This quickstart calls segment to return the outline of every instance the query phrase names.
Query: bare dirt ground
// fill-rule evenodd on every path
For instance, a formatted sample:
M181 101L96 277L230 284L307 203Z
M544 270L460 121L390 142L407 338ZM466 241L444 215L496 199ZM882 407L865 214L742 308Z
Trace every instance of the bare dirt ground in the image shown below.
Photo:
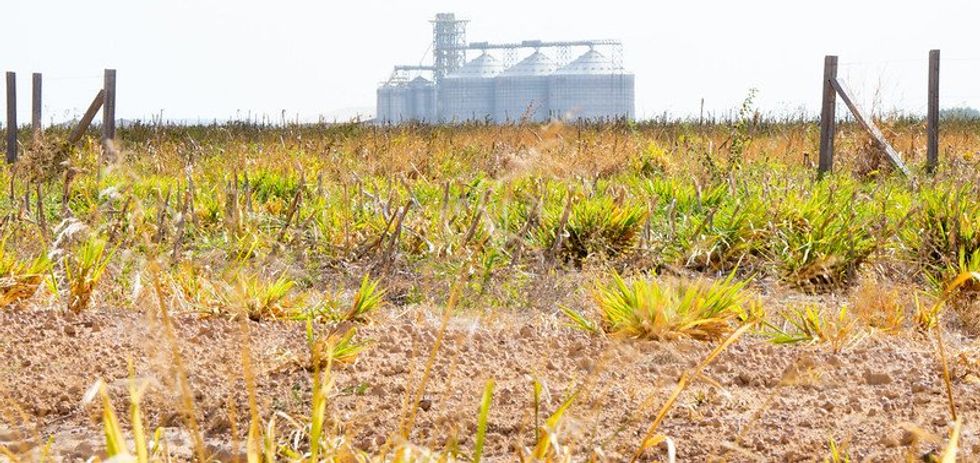
M676 443L679 461L823 461L830 439L847 443L856 461L900 461L938 447L943 443L918 442L902 425L909 422L945 440L950 428L948 404L933 344L926 338L874 336L843 353L833 354L827 346L776 346L753 334L734 343L706 372L705 378L686 390L660 429ZM465 448L471 447L483 384L491 377L498 382L490 415L487 451L494 461L514 461L515 448L532 445L535 423L532 401L532 378L545 384L543 415L550 413L582 383L559 437L583 450L599 449L614 462L631 456L656 412L669 395L681 373L705 357L714 344L685 340L665 342L601 339L566 328L560 315L535 314L492 319L454 317L430 384L420 405L412 442L441 449L453 437ZM85 459L103 449L98 404L80 404L85 391L99 378L108 383L119 415L126 415L128 363L132 357L138 378L150 385L142 403L149 427L165 427L174 451L189 456L189 440L179 425L169 346L153 316L129 311L97 310L77 315L54 311L0 311L0 444L23 451L53 438L53 451L68 461ZM362 448L377 448L398 425L409 386L415 385L439 327L438 316L425 307L410 307L360 329L359 338L370 343L354 364L337 367L330 415ZM195 396L195 405L210 450L223 460L231 457L229 409L234 408L239 434L248 426L247 396L242 377L242 329L238 321L181 314L174 319L177 338ZM260 405L265 418L277 411L302 421L308 413L311 383L304 323L293 322L248 322ZM963 461L980 461L980 442L973 424L980 422L980 390L975 373L953 375L958 411L966 422L960 448ZM950 333L948 341L952 355L975 344ZM646 458L664 458L651 451Z

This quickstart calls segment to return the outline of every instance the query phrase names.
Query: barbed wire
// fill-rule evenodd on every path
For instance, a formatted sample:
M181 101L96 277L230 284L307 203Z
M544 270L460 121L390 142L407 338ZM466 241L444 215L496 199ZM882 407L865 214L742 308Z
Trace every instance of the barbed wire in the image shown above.
M921 57L919 58L906 58L896 59L874 60L850 61L842 62L838 63L838 66L862 66L877 65L894 64L917 63L928 63L928 57ZM943 56L941 59L941 63L950 62L980 62L980 58L968 57L949 57Z
M103 75L81 76L58 76L60 75L50 76L43 73L43 80L54 81L79 80L98 80L103 78Z

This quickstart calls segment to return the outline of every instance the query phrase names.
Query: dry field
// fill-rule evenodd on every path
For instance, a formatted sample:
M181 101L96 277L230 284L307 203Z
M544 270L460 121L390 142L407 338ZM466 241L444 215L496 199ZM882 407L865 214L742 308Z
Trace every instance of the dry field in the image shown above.
M960 121L944 125L939 173L924 173L925 129L918 121L884 121L887 135L913 168L914 182L891 170L856 126L840 128L835 174L816 176L817 126L809 122L769 121L750 115L732 123L703 125L684 123L427 127L299 126L127 127L108 153L92 138L79 148L63 148L59 129L48 130L43 141L24 141L24 161L0 174L0 445L0 461L526 461L980 461L980 123Z

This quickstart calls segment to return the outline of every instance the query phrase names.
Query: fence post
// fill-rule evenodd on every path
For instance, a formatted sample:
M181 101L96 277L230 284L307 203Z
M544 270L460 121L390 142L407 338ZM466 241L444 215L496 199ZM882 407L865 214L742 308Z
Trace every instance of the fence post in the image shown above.
M40 139L42 132L42 73L33 73L32 78L32 121L31 126L34 139L36 140Z
M99 109L103 106L105 90L104 89L99 91L86 111L76 127L69 136L68 141L68 145L73 145L79 142L84 135Z
M6 90L7 112L7 139L6 160L9 165L17 161L18 150L17 139L17 128L16 93L16 73L7 71L6 74Z
M940 59L940 50L930 50L929 55L928 96L927 129L927 172L934 173L938 165L939 145L939 81Z
M833 167L834 145L834 140L836 125L836 91L831 83L837 78L838 56L825 56L823 80L822 84L823 94L820 127L820 137L818 173L822 175L831 171Z
M115 139L115 112L116 90L116 69L105 69L104 74L104 100L103 111L102 140L104 142Z

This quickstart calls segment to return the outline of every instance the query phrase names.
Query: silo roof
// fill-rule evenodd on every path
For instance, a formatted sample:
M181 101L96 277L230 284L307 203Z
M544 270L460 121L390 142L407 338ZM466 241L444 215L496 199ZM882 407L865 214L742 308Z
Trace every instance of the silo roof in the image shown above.
M504 68L503 64L488 53L483 53L478 57L470 61L454 72L448 75L447 78L491 78L503 72Z
M608 58L595 50L590 50L557 71L555 73L564 75L573 74L611 74L624 72L623 66L618 65Z
M425 86L432 85L432 81L429 80L421 76L418 76L409 82L409 85L414 87L421 86Z
M556 71L558 65L546 55L537 50L536 52L526 58L517 64L503 72L501 76L540 76L549 75Z

